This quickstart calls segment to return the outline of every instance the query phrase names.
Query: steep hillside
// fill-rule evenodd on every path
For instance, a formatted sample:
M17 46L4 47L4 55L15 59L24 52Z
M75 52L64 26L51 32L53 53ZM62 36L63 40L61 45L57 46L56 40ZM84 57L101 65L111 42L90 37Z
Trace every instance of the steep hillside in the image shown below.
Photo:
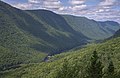
M17 9L14 8L8 5L4 4L3 3L2 10L1 8L2 13L6 15L8 21L9 18L9 22L15 24L16 28L18 28L22 32L26 34L30 37L32 36L34 38L28 38L30 39L37 39L36 41L40 42L38 44L34 43L31 47L37 50L41 50L40 51L49 53L58 52L59 50L63 50L67 48L72 48L72 47L86 43L86 40L87 38L81 34L73 30L66 22L63 17L54 13L50 11L43 10L33 11L24 11ZM55 19L56 21L53 20ZM36 40L32 40L34 41Z
M14 65L24 63L36 62L40 62L42 61L44 57L46 57L47 54L36 50L30 47L32 46L30 46L31 44L40 43L35 38L24 31L17 27L17 25L14 20L15 19L19 18L18 14L14 15L14 14L16 10L17 9L13 8L5 3L1 2L0 3L0 60L1 58L0 63L0 70L4 70L8 67ZM16 16L17 18L14 17Z
M112 37L114 38L119 37L120 37L120 30L118 30Z
M83 45L88 43L88 41L92 39L93 36L96 40L99 36L103 38L105 36L103 33L103 31L99 31L103 36L97 34L99 32L95 32L96 35L90 35L90 37L84 33L82 33L86 31L79 31L76 29L72 27L77 25L75 25L70 24L73 22L69 22L64 19L66 17L63 17L50 11L42 10L38 10L26 11L15 8L1 1L0 2L0 60L0 70L4 70L8 69L12 66L19 65L17 64L34 63L38 63L42 61L47 55L51 55L59 53L63 51L68 50L74 47ZM112 29L111 30L107 24L107 27L112 34L118 28L116 25L116 27ZM92 29L90 27L94 28L93 25L88 22L88 24L86 25L85 26L89 28L84 30ZM104 30L104 32L107 32L109 30ZM83 18L81 21L85 21ZM90 25L89 27L87 26L89 23ZM81 26L84 26L84 25L81 24ZM92 31L94 30L91 30L92 34L93 33ZM91 20L86 19L89 21ZM96 21L95 26L97 23ZM99 27L94 27L97 28Z
M69 75L66 77L64 78L70 78L68 77L70 74L71 78L87 78L86 76L88 75L87 68L87 66L89 66L91 56L93 52L94 51L96 50L98 54L99 58L100 62L101 61L104 68L103 67L104 77L102 78L108 78L110 77L106 77L107 73L108 72L106 72L111 59L114 65L115 69L114 76L110 78L118 78L120 77L119 72L120 74L120 51L120 37L114 39L113 39L112 39L104 43L99 44L95 44L87 46L88 47L80 50L79 50L68 53L64 53L59 55L53 56L52 55L52 60L48 62L44 62L39 64L35 64L21 65L21 67L19 68L14 69L6 71L1 73L1 77L4 78L15 78L19 77L24 78L61 78L57 76L63 76L58 74L60 74L60 72L58 71L64 72L64 70L67 72L69 72ZM62 68L63 65L65 69ZM64 64L67 64L65 67ZM75 72L80 71L77 73Z
M70 27L64 19L64 18L59 15L54 13L50 11L44 10L33 10L29 11L25 11L35 19L38 20L42 25L43 23L44 28L45 28L47 29L42 31L45 32L49 35L42 35L44 36L39 35L40 38L51 45L52 45L53 51L51 52L60 52L61 50L65 50L67 48L72 48L72 46L75 47L73 46L81 45L85 44L87 42L88 38L81 34L82 33L77 32Z
M82 33L82 34L91 39L100 40L98 39L103 39L107 38L111 36L120 28L120 24L119 24L116 22L111 21L101 22L88 19L84 17L78 17L70 15L63 15L63 16L71 27L75 30Z
M88 38L87 38L80 33L77 32L72 29L67 23L64 19L64 18L50 11L41 10L36 13L36 10L35 13L31 11L25 11L18 9L14 8L11 6L1 1L0 2L0 50L1 48L0 55L1 58L0 63L0 69L3 70L10 66L17 65L15 64L28 63L41 62L48 54L52 54L59 53L62 51L67 50L73 47L80 45L86 44ZM55 19L57 21L52 21ZM37 15L39 15L38 13L40 13L40 16ZM46 16L47 14L47 18ZM51 15L53 16L50 16ZM52 22L49 22L50 21Z
M102 37L103 40L104 36L109 35L113 33L119 28L118 24L111 24L114 25L113 27L107 23L105 23L105 26L100 29L96 24L99 24L95 21L92 21L88 19L84 18L79 18L78 22L82 22L79 27L77 27L73 24L76 23L77 25L77 21L70 22L66 21L63 17L50 11L42 10L41 10L23 11L12 7L6 3L0 2L1 10L0 14L1 20L1 25L8 24L10 29L11 29L12 34L17 33L15 32L17 31L21 33L14 34L16 35L14 37L18 38L17 36L19 34L25 38L19 37L20 38L18 42L16 39L16 43L24 41L25 42L26 40L26 43L30 43L30 47L40 51L45 52L51 54L53 54L61 51L67 49L74 47L78 45L82 45L87 43L88 38L96 37L95 40L98 37ZM103 34L103 29L105 33L109 30L104 30L106 26L106 29L109 29L110 33ZM68 19L70 20L74 18L75 19L78 17L72 17ZM4 33L0 39L4 40L2 37L4 37ZM4 27L4 30L8 29L7 25L5 29ZM8 38L10 39L5 39L7 40L11 39L12 40L14 38ZM89 28L90 32L87 31ZM93 25L91 24L94 22L95 22ZM98 30L96 29L93 28L98 28ZM10 42L11 44L13 43L11 42ZM65 17L67 17L66 15ZM14 35L10 35L12 36ZM20 39L24 39L22 40ZM7 41L6 43L8 43ZM87 25L84 25L85 24ZM107 24L109 25L106 25ZM79 28L80 27L82 28ZM93 29L95 30L92 30ZM96 32L97 31L99 32Z

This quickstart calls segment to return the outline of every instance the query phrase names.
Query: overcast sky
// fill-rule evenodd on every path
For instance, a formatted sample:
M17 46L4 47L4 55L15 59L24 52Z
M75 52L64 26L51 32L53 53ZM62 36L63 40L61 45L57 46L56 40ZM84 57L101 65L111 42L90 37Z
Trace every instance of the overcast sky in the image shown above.
M64 14L69 14L79 16L84 16L90 18L90 19L101 20L105 21L108 20L116 21L120 23L120 0L1 0L8 3L15 7L25 10L32 9L45 9L53 11L57 13Z

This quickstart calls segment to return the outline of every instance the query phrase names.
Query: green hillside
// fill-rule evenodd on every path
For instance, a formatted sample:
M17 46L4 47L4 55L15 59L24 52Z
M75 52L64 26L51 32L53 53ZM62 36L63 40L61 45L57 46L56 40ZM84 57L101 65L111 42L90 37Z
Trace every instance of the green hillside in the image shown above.
M97 40L104 39L105 39L113 35L120 27L120 26L117 22L109 21L101 22L88 19L84 17L80 17L69 15L63 15L63 16L70 26L75 30L81 33L87 37L91 39Z
M23 34L26 34L26 37L31 37L26 39L35 39L31 41L33 41L37 42L30 46L37 50L41 50L39 51L50 53L59 52L59 50L63 50L67 48L71 48L78 45L85 44L87 39L86 37L79 33L73 30L67 23L64 19L64 18L59 15L56 14L50 11L43 10L33 11L24 11L17 9L14 8L4 3L1 3L2 8L1 9L1 14L5 14L6 15L1 17L4 17L11 25L11 23L15 25ZM57 20L53 22L54 19L58 19Z
M111 78L115 78L119 78L120 68L120 50L120 37L114 39L112 39L106 42L99 44L88 45L87 47L79 50L67 53L63 53L58 55L52 56L52 59L48 62L39 63L35 64L21 65L21 67L19 68L9 70L1 73L1 77L4 78L18 78L16 77L25 78L60 78L62 77L63 78L62 75L63 74L65 78L69 78L69 76L72 78L88 78L86 77L88 74L87 69L89 65L91 56L92 56L93 51L97 50L95 51L98 53L99 59L102 63L103 68L104 78L109 78L107 72L110 61L111 59L112 61L115 69L114 70L114 77L112 74ZM67 64L68 67L64 67L64 70L63 68L64 64ZM61 72L65 72L64 71L70 75L68 75L66 75L63 73ZM78 72L76 74L76 71L80 71ZM57 75L61 76L61 77L57 77L59 76ZM59 75L60 73L61 73L61 75Z
M52 54L59 53L62 51L67 50L76 46L86 44L87 40L87 38L81 34L73 30L66 22L63 17L52 12L43 10L38 11L39 14L40 11L40 16L37 16L39 15L35 13L35 14L30 11L25 11L14 8L11 6L1 1L0 2L0 50L1 48L0 55L1 58L0 63L0 68L1 70L5 70L7 68L18 64L31 63L39 62L43 61L45 57L49 54L51 55ZM53 23L53 25L49 23L47 19L51 20L52 23L54 18L59 20L55 20L57 21ZM45 17L46 15L43 14L52 15L52 17ZM42 15L43 17L41 17ZM63 23L60 23L61 22Z
M0 63L0 70L4 70L10 66L23 63L37 62L41 62L43 59L47 54L41 52L34 49L30 47L31 44L38 43L35 38L24 31L18 28L16 23L14 22L13 18L15 19L14 17L12 18L11 19L12 15L9 15L15 13L13 8L10 6L4 3L0 2L0 16L1 14L0 19L0 60L1 58ZM12 12L14 13L11 13Z
M88 55L94 50L93 46L89 47L86 49L82 49L82 51L79 51L74 54L74 52L57 55L50 59L50 60L55 62L50 62L50 63L47 62L39 63L45 60L43 59L48 55L54 55L78 46L82 46L88 43L91 39L96 39L94 40L100 39L107 38L106 35L110 36L111 35L119 28L119 24L117 24L113 22L112 25L116 27L113 27L112 29L111 22L103 23L101 23L87 19L80 18L79 23L80 21L84 22L80 24L83 29L78 31L75 24L71 22L68 22L65 17L62 16L46 10L26 10L28 11L18 9L11 6L1 1L0 2L0 78L17 78L21 76L21 77L26 78L24 77L30 78L30 77L34 78L40 77L44 78L48 77L49 78L53 78L53 75L57 77L57 72L62 65L64 58L68 58L70 63L73 63L71 64L72 66L75 59L73 58L79 57L80 54L80 60L84 60L84 56ZM94 46L98 52L102 52L103 48L110 49L111 48L107 47L108 42L110 42L112 47L112 43L114 45L114 43L111 41L109 41L104 44L104 43L100 45ZM93 28L98 28L97 31L91 30L90 32L84 33L83 32L82 30L90 30L91 26L92 30ZM115 39L116 44L115 46L115 51L119 50L119 48L116 49L116 47L119 41L119 37L118 39ZM117 55L120 55L116 51L116 54L117 54L115 59L118 59ZM101 24L102 26L98 27L99 26L95 24ZM83 61L79 62L83 64L87 61L82 62ZM105 46L102 48L98 48L100 47L98 46ZM110 52L112 51L106 50L103 53L107 51ZM61 59L56 61L53 61L57 59ZM102 27L104 24L105 24L105 27ZM92 22L97 22L93 24ZM73 25L74 26L76 27L74 29ZM74 22L77 24L75 20ZM65 57L62 59L60 58ZM88 27L88 29L85 28ZM94 35L92 34L95 33ZM88 60L89 56L87 59Z
M48 47L50 48L46 51L52 52L50 53L57 52L61 52L63 50L67 50L68 47L68 49L74 47L78 45L82 45L86 43L88 39L88 38L81 34L82 33L77 32L70 27L64 19L64 18L59 15L54 13L50 11L44 10L32 10L30 11L31 10L27 11L27 13L37 20L42 24L43 24L43 25L46 30L43 30L43 34L44 34L45 31L47 34L48 35L39 35L40 39L44 40L44 41L52 46L52 47L51 49L49 45ZM42 48L39 49L42 50ZM45 45L44 47L46 47Z
M120 30L118 30L112 37L112 38L119 37L120 35Z

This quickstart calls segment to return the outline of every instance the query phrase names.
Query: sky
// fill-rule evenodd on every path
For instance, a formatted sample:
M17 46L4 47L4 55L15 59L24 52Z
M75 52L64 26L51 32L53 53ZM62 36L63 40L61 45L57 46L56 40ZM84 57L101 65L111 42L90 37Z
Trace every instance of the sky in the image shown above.
M57 13L62 14L66 14L78 16L87 17L87 18L92 19L99 21L115 21L120 23L120 0L1 0L3 1L10 4L11 5L17 8L24 10L42 9L50 10Z

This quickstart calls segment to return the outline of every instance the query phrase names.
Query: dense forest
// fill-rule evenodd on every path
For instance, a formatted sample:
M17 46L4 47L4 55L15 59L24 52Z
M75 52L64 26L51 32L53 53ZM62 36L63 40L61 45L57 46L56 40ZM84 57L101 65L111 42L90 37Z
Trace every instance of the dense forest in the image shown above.
M1 1L0 2L0 78L120 78L120 44L120 24L116 22L112 21L106 21L104 22L92 20L84 17L80 17L69 15L63 15L57 14L51 11L45 10L22 10L15 8L8 4Z
M119 37L117 38L106 41L102 43L94 44L87 45L85 48L65 53L57 54L59 55L51 56L49 59L49 61L40 63L25 64L21 64L19 67L12 69L7 70L3 72L1 72L1 77L4 78L18 78L16 77L25 78L27 77L32 78L70 78L92 78L98 76L100 76L97 78L119 78L120 70L119 68L120 64L119 58L120 52L119 54L120 48L119 49L120 43L120 39Z

